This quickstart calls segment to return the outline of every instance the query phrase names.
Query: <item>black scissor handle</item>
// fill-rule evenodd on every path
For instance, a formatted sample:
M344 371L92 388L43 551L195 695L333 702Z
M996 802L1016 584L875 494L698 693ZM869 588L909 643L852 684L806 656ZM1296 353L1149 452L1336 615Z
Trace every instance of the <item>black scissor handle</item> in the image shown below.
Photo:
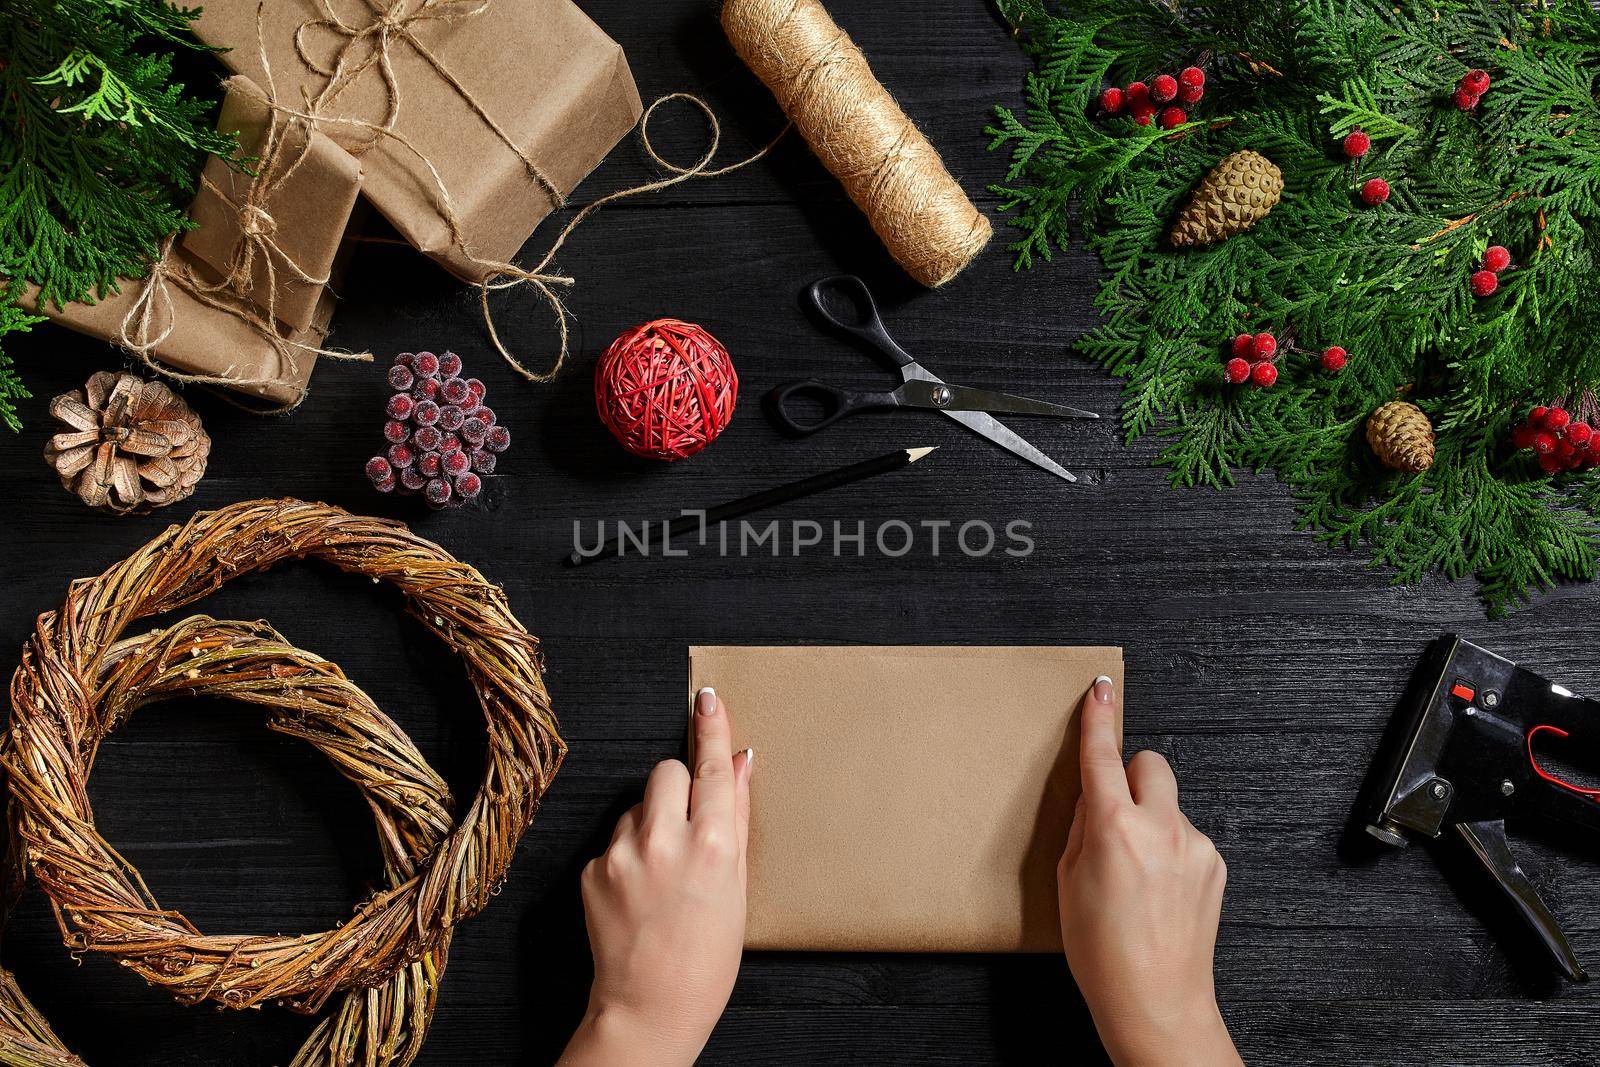
M772 416L782 430L794 435L808 435L860 411L893 406L894 402L890 394L847 391L816 379L802 379L782 383L773 390L769 397ZM821 406L821 414L815 418L796 418L791 409L791 401L797 398L813 401Z
M854 275L834 275L815 280L805 290L806 303L820 319L837 333L855 340L883 356L899 368L913 363L914 359L897 344L886 329L871 293L864 281ZM835 310L841 298L854 306L855 314L847 318Z

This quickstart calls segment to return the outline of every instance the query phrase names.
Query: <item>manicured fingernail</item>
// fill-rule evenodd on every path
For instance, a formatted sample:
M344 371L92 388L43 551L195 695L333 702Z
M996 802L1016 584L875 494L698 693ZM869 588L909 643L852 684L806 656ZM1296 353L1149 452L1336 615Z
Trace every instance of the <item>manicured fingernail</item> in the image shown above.
M753 747L747 747L744 751L746 758L746 770L748 775L753 770L754 752Z
M710 687L702 687L697 694L696 709L699 715L713 715L716 708L716 695L714 689Z
M1110 676L1102 675L1097 677L1093 685L1093 692L1096 700L1101 703L1109 703L1113 700L1114 684Z

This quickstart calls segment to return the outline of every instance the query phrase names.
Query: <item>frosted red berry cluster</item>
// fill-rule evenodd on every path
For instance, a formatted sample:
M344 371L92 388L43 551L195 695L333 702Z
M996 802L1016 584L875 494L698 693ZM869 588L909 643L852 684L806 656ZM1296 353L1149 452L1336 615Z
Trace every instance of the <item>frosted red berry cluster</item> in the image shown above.
M480 496L483 476L493 474L498 456L510 446L510 433L484 403L486 388L479 379L462 377L462 359L453 353L418 352L397 354L387 377L393 392L387 403L384 429L387 451L368 460L365 473L379 492L421 493L436 508L462 505Z
M1269 331L1254 334L1241 333L1232 340L1224 367L1224 378L1227 383L1235 385L1249 384L1263 388L1271 387L1278 381L1279 372L1275 362L1281 349L1277 338ZM1322 369L1332 375L1342 372L1348 361L1348 354L1342 346L1333 345L1326 348L1318 359Z
M1531 450L1536 456L1539 466L1547 473L1552 474L1565 470L1586 470L1600 466L1600 430L1589 422L1576 420L1565 408L1540 406L1532 409L1526 419L1513 430L1512 441L1516 448Z
M1476 297L1488 297L1498 290L1499 282L1499 275L1511 265L1511 254L1504 246L1492 245L1487 248L1483 255L1481 268L1469 275L1469 287Z
M1189 66L1176 75L1159 74L1147 82L1135 81L1124 87L1108 87L1102 91L1099 102L1102 113L1108 117L1127 113L1139 126L1149 126L1153 120L1163 129L1172 129L1189 121L1184 106L1198 103L1204 96L1205 74L1199 67Z
M1460 78L1452 97L1457 108L1463 111L1474 110L1489 87L1491 80L1487 72L1481 69L1472 69Z

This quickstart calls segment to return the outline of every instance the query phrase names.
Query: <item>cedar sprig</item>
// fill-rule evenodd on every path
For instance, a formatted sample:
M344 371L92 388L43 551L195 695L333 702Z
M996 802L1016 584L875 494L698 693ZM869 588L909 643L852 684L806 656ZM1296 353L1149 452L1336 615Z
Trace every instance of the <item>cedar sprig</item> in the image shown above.
M161 0L0 0L0 291L6 303L15 303L25 282L39 287L39 303L60 306L115 291L117 279L146 275L165 237L188 226L186 212L204 155L234 156L236 142L213 129L214 99L189 92L172 78L174 51L205 50L190 35L189 26L198 13ZM13 370L0 367L0 420L17 429L13 397L24 394Z
M997 193L1020 233L1012 247L1019 268L1031 266L1081 233L1106 269L1095 299L1105 321L1076 342L1077 350L1126 380L1123 415L1128 438L1155 433L1175 484L1227 487L1237 469L1273 470L1294 490L1302 523L1331 541L1363 546L1400 581L1476 575L1491 613L1562 578L1593 578L1600 552L1600 475L1545 476L1504 442L1531 405L1580 394L1600 382L1600 103L1600 16L1583 0L1524 5L1485 0L1227 0L1177 5L1149 0L1077 0L1066 9L1035 0L998 0L1037 66L1026 78L1021 113L998 107L987 135L1012 163ZM1202 250L1173 251L1164 234L1195 184L1224 154L1252 147L1277 163L1287 183L1281 203L1251 231ZM1097 115L1099 90L1194 63L1207 69L1207 96L1186 127L1167 132ZM1393 474L1374 463L1361 428L1371 410L1400 394L1421 405L1439 436L1434 467L1420 475ZM1263 330L1294 337L1303 355L1289 354L1273 389L1226 389L1219 378L1223 348L1234 333ZM1510 247L1516 263L1492 298L1473 298L1465 283L1489 243ZM1490 71L1494 85L1472 113L1453 107L1449 91L1474 66ZM1377 210L1360 207L1353 190L1370 175L1389 180L1392 199ZM1340 376L1321 375L1309 353L1333 343L1352 353ZM1355 165L1338 150L1342 135L1358 126L1373 139L1371 154Z

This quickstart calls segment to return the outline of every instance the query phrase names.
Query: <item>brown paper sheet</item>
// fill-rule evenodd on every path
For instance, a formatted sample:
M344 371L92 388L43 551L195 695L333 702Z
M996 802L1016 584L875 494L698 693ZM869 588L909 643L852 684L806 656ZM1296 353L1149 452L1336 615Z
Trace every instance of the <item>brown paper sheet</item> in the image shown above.
M566 196L635 124L643 109L622 49L568 0L493 0L480 14L412 21L407 28ZM518 157L438 70L398 34L389 34L389 54L400 98L396 129L435 165L457 208L468 246L479 260L509 260L555 206ZM355 146L372 140L371 131L327 121L321 129L360 156L365 169L364 192L407 241L468 282L481 280L487 272L456 249L439 207L437 189L425 165L399 142L381 137L364 152ZM263 34L280 98L299 101L302 86L315 97L326 80L298 56L294 36L300 25L326 17L319 0L274 0L264 8ZM208 0L194 30L206 43L231 49L220 57L235 71L263 84L256 32L258 0ZM334 114L382 124L388 112L388 97L378 63L374 63L337 99ZM325 67L348 40L323 25L303 34L308 53ZM364 28L380 18L372 6L353 0L330 0L334 11L351 27ZM354 64L364 61L382 35L372 33L355 46Z
M294 331L310 329L325 285L306 282L300 276L330 280L360 189L363 171L358 161L324 134L280 118L282 139L272 174L250 175L209 156L203 172L204 179L189 212L197 227L182 237L183 248L222 275L229 271L242 236L240 213L255 181L280 182L259 206L270 220L269 244L252 259L249 300L264 316L275 312L277 320ZM217 128L239 135L241 156L260 158L273 117L262 91L247 78L235 76L224 83L227 91Z
M1059 952L1060 948L1055 872L1079 792L1076 715L1080 701L1100 673L1122 686L1121 649L1109 647L776 647L692 646L689 652L690 696L702 686L713 686L731 710L736 746L756 749L748 862L748 948L782 950Z
M171 335L160 346L153 359L187 373L266 381L263 385L240 387L238 391L273 407L296 404L303 398L316 357L310 352L294 350L293 365L244 319L204 304L176 284L169 285L174 325ZM74 330L120 345L123 321L144 287L144 281L122 279L119 292L92 303L72 303L59 310L52 305L38 306L36 286L23 291L22 305ZM332 293L324 290L310 329L300 331L280 330L285 339L319 348L327 334L335 303ZM208 269L175 245L168 255L182 258L203 278Z

